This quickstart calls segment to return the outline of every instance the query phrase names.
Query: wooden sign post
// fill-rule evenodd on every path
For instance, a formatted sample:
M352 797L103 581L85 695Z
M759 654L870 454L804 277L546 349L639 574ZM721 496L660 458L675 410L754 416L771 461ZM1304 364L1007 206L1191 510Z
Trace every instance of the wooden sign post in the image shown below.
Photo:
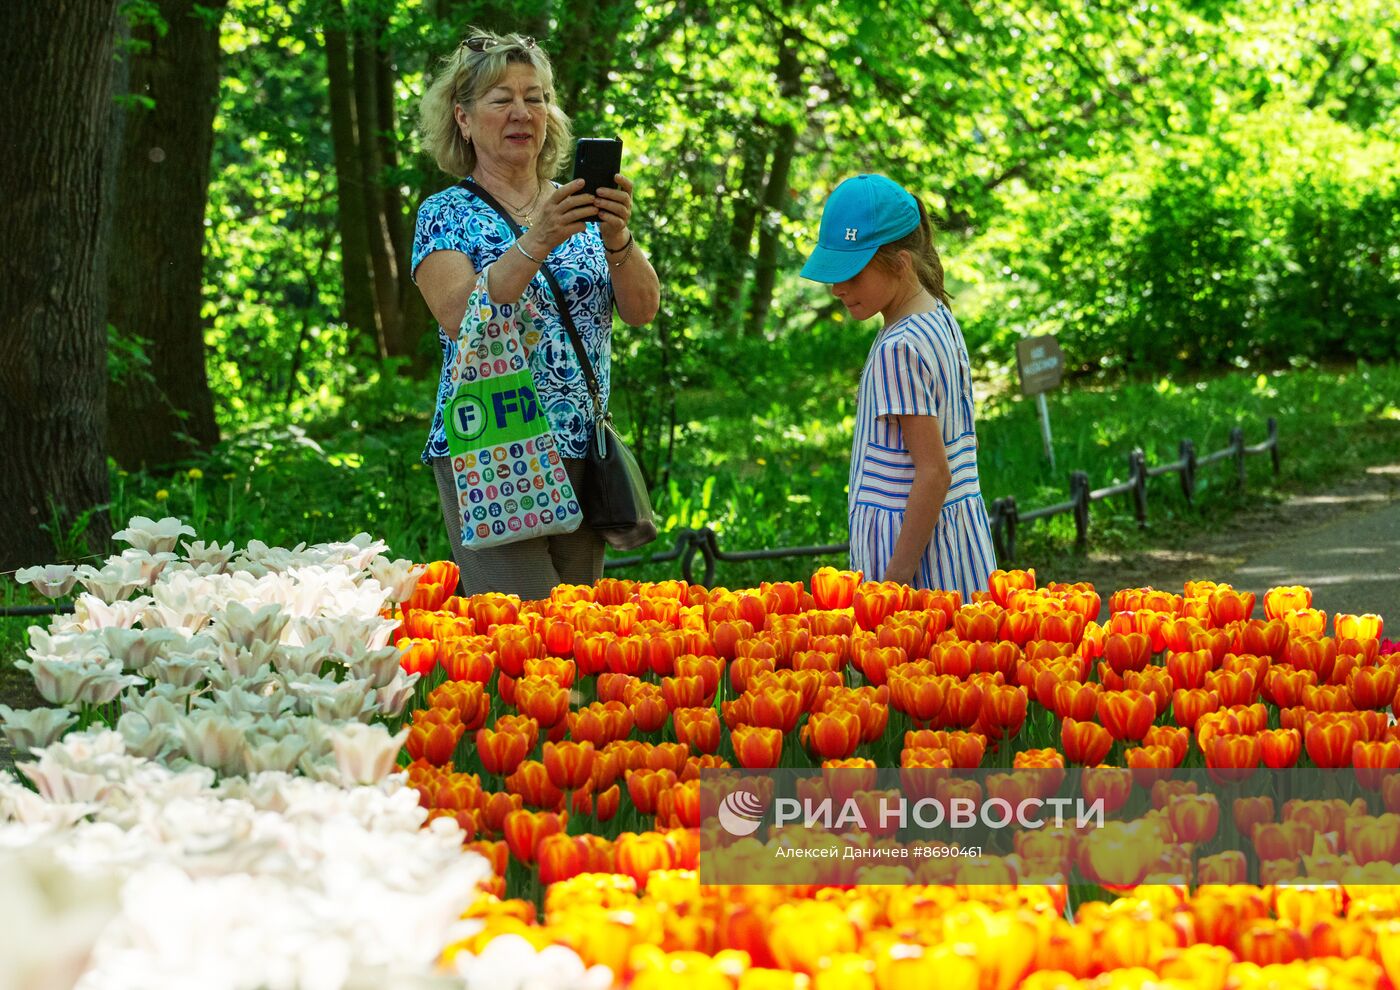
M1059 386L1062 379L1064 363L1063 354L1054 336L1040 336L1017 341L1017 365L1023 394L1036 396L1045 452L1052 470L1055 465L1047 402L1045 396L1046 392Z

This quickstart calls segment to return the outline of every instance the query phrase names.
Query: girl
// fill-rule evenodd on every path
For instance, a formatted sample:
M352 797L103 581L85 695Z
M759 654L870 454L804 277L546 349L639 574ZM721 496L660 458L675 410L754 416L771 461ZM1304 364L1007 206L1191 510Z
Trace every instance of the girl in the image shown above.
M988 586L988 576L996 567L988 519L979 484L970 364L961 330L951 312L927 214L916 198L885 176L862 174L843 181L825 204L817 245L803 269L802 276L828 285L857 321L881 314L884 324L872 347L860 380L849 480L850 566L870 579L960 592L964 601Z

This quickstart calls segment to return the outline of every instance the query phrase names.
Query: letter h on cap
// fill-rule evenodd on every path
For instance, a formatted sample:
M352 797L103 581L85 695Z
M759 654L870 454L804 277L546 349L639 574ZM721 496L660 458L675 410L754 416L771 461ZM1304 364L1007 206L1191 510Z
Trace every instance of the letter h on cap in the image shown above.
M844 238L848 241L853 241L857 240L858 233L858 229L853 227L846 227Z

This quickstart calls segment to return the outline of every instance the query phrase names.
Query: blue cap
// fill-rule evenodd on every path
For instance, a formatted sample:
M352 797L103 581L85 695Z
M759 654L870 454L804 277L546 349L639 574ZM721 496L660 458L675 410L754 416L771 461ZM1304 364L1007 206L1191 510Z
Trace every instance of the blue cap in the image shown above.
M875 174L861 174L846 179L833 190L825 205L816 246L800 273L803 277L822 283L842 282L855 276L867 265L881 246L908 235L920 225L919 207L915 198L898 184L884 176Z

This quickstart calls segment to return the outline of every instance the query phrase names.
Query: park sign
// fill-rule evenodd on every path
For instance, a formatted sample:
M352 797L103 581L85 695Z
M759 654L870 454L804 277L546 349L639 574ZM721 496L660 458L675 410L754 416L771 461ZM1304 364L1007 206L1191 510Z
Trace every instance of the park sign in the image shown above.
M1040 394L1058 387L1062 379L1064 364L1063 354L1056 338L1048 335L1018 340L1016 349L1018 370L1023 394L1028 395Z

